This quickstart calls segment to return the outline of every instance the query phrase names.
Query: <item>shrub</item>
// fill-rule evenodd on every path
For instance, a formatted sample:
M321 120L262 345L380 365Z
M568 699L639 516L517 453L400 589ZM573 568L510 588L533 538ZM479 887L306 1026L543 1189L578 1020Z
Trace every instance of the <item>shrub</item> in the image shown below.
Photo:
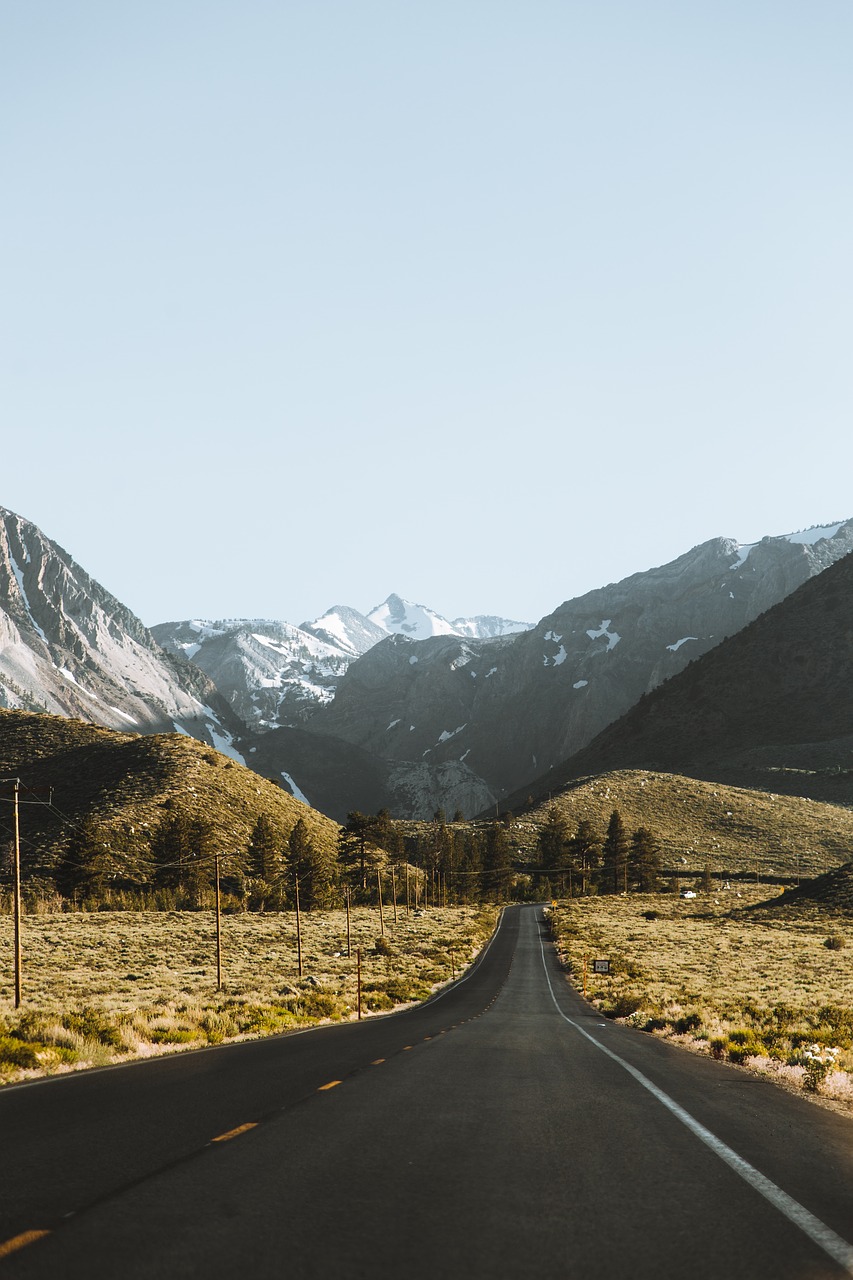
M394 1003L388 994L383 990L374 990L363 994L362 995L363 1002L369 1011L388 1011L394 1007Z
M833 934L826 938L824 945L827 949L838 951L844 948L846 944L843 936L838 934Z
M20 1068L34 1068L39 1066L38 1046L26 1042L11 1036L1 1036L0 1041L0 1066L8 1066Z
M753 1056L766 1056L765 1046L752 1028L745 1028L735 1030L729 1033L727 1046L728 1058L731 1063L743 1064L747 1058Z
M198 1039L198 1033L184 1028L154 1028L149 1034L150 1042L156 1044L182 1044L191 1043Z
M804 1050L800 1057L801 1062L804 1067L803 1088L809 1092L818 1093L821 1084L826 1078L830 1071L836 1069L838 1049L828 1048L815 1043Z
M102 1013L89 1007L85 1007L81 1010L64 1015L61 1023L69 1030L75 1032L86 1039L92 1040L109 1047L120 1049L124 1047L120 1029Z
M309 990L302 993L297 1002L297 1010L303 1017L330 1018L339 1018L342 1012L336 996L327 992Z
M642 997L626 993L618 993L609 1001L601 1005L601 1011L607 1018L624 1018L629 1017L640 1009L643 1002Z
M674 1029L677 1034L687 1034L698 1030L702 1024L702 1019L698 1013L693 1012L676 1020L674 1024Z
M396 977L389 980L385 986L385 990L390 999L395 1003L407 1003L427 998L430 994L429 989L409 978Z

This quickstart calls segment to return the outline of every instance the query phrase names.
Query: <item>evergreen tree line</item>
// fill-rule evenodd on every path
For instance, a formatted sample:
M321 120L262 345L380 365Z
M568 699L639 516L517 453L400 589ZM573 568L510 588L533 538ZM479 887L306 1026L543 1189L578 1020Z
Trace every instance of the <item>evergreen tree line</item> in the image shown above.
M219 852L220 888L225 900L249 910L293 909L298 881L301 906L306 909L340 906L344 890L349 890L353 903L375 903L378 897L377 868L387 875L393 867L401 902L408 886L412 902L435 906L509 898L514 879L509 838L502 822L460 831L448 826L442 815L416 835L405 835L384 809L375 815L351 812L340 832L336 853L318 846L301 818L287 834L263 814L258 818L245 848L226 850L212 822L182 814L169 815L151 832L84 820L75 830L53 872L54 887L66 900L86 905L113 904L195 909L210 904L214 883L216 856Z
M480 826L467 826L461 830L447 824L443 812L439 810L428 827L421 827L416 834L406 834L384 809L374 816L356 812L350 813L339 837L339 860L354 887L357 898L363 900L372 894L371 851L382 850L393 868L413 867L416 873L413 886L418 899L436 905L451 905L505 899L511 896L515 878L511 858L512 850L505 824L497 821Z
M117 829L87 818L76 829L54 871L55 888L66 900L96 904L118 896L154 899L150 904L194 908L207 904L214 886L216 858L219 853L221 893L248 910L281 909L293 905L297 879L302 904L307 908L331 905L338 870L335 858L313 841L307 826L300 818L288 834L264 814L258 817L245 848L225 850L212 822L178 813L166 818L145 836L132 827Z
M442 812L412 832L383 810L374 815L352 811L340 831L336 852L316 843L302 818L288 832L262 814L244 847L225 849L214 825L203 818L171 813L154 829L119 828L88 819L77 826L53 871L54 889L67 900L88 905L123 905L194 909L210 904L218 852L221 894L230 905L249 910L292 909L298 883L300 904L306 909L339 906L346 889L354 903L375 903L380 889L376 874L381 870L388 895L387 876L393 873L399 901L408 892L414 905L453 905L540 895L543 876L552 892L571 895L654 891L660 887L660 851L654 833L642 827L628 835L619 812L614 809L603 837L586 818L572 832L557 806L552 806L538 836L539 875L532 878L516 871L507 820L449 826Z
M661 857L657 838L648 828L640 827L629 836L618 809L612 812L605 835L601 837L590 820L582 819L573 834L564 816L556 806L552 806L539 833L539 850L543 871L548 874L552 887L564 895L599 893L653 892L660 888Z

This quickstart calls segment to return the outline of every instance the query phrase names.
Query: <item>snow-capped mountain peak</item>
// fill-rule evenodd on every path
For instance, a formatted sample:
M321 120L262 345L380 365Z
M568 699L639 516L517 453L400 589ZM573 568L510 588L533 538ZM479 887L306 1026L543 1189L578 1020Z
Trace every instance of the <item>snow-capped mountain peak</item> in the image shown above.
M408 601L396 594L392 594L368 614L368 618L385 632L391 634L401 634L417 640L443 635L480 639L512 634L532 629L533 624L505 619L494 615L478 615L449 621L428 607Z
M335 605L314 622L303 622L300 629L314 635L354 657L361 655L384 637L385 631L354 608L343 605Z
M426 606L408 601L396 594L391 594L387 599L369 612L368 619L388 634L402 634L416 640L425 639L439 635L453 635L458 634L450 622Z

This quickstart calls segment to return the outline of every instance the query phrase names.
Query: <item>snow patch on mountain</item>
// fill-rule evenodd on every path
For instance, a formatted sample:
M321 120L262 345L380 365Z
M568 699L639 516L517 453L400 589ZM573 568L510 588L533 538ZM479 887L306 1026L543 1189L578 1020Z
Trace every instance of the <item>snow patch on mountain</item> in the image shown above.
M310 806L310 802L295 782L291 775L284 771L281 771L281 775L289 788L294 798Z
M619 633L610 631L611 619L603 619L598 629L587 629L586 634L592 640L602 638L606 638L608 642L606 651L612 651L621 640L621 636Z
M667 650L674 653L678 651L683 645L689 641L696 641L700 638L696 636L686 636L671 644L665 646Z
M445 730L439 735L438 742L441 743L448 741L464 730L467 725L463 724L452 731Z
M812 546L822 539L830 539L836 536L846 522L842 521L828 526L817 526L795 533L785 535L787 541L792 543Z

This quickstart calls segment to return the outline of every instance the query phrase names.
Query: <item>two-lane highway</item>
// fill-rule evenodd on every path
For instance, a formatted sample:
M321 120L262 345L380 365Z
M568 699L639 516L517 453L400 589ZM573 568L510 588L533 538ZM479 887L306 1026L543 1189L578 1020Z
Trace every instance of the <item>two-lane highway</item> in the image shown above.
M510 908L486 953L465 980L426 1005L400 1015L8 1089L0 1094L4 1182L0 1234L0 1275L83 1277L286 1276L528 1277L539 1272L572 1277L743 1277L749 1280L798 1280L853 1274L853 1122L752 1077L603 1020L566 985L544 931L540 908Z

